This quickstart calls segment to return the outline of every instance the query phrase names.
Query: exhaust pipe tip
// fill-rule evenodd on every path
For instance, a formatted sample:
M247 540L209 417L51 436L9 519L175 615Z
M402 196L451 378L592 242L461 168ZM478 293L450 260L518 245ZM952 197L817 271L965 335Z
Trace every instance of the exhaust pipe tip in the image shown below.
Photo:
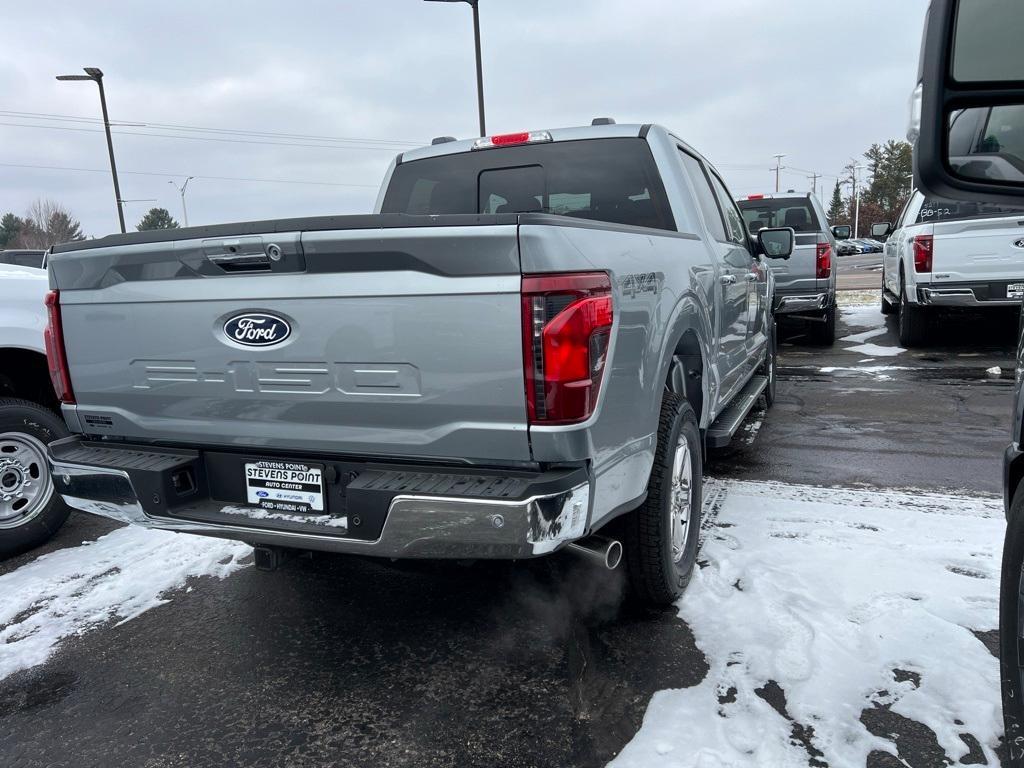
M608 545L605 552L605 565L608 570L614 570L620 565L623 554L623 548L621 544L618 540L612 540Z
M623 548L620 541L595 535L579 541L570 543L566 549L584 557L592 562L600 563L608 570L614 570L620 565L623 554Z

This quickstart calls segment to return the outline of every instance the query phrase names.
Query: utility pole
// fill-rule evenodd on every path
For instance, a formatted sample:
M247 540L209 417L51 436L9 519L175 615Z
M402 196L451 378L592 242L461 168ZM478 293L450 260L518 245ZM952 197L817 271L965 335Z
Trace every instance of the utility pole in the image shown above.
M812 193L816 195L816 179L822 177L822 175L814 172L812 176L806 177L812 180Z
M859 218L860 196L859 173L862 170L867 167L864 165L854 165L854 184L855 206L854 240L859 236Z
M187 228L189 226L188 221L187 210L185 200L185 195L187 187L190 181L196 177L190 175L180 187L172 180L168 182L178 190L180 194L183 213L184 226Z
M780 181L781 159L787 155L785 154L775 154L776 162L776 167L769 170L774 170L775 174L775 191L777 194L780 190Z

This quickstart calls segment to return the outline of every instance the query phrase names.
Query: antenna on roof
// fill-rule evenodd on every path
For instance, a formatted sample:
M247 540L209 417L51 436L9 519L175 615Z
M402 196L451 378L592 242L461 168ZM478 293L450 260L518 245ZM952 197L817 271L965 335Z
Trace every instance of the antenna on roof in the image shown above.
M612 118L608 117L597 117L592 120L591 124L592 126L607 125L614 125L616 121Z

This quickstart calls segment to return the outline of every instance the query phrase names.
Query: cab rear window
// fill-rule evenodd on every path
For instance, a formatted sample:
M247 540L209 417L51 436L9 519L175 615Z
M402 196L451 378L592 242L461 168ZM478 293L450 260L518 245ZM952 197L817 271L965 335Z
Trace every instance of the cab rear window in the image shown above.
M383 201L381 213L428 214L490 214L538 212L642 227L675 230L675 224L661 179L647 143L641 138L608 138L524 145L446 155L401 163L396 167Z
M1015 216L1024 216L1024 208L999 205L990 203L945 200L936 198L925 198L917 218L917 223L930 223L946 221L981 218L991 218Z
M737 202L749 231L754 235L760 228L781 227L791 227L796 232L818 232L823 229L808 198L765 198L741 200Z

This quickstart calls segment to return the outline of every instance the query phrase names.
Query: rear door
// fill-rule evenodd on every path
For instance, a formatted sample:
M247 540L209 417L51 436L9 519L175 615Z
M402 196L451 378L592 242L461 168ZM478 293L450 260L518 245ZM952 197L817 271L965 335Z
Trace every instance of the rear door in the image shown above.
M748 331L748 284L745 277L748 270L742 249L732 238L712 185L711 177L701 161L680 148L683 163L692 182L708 231L712 238L719 267L718 282L719 299L718 303L719 365L722 400L727 401L743 382L747 353Z
M329 226L306 231L120 245L54 254L49 265L59 291L67 351L79 422L86 433L185 444L245 447L261 453L294 452L515 461L529 461L522 355L519 262L516 225L349 228L339 216ZM384 217L351 217L365 224ZM267 251L278 254L278 260L260 259Z

